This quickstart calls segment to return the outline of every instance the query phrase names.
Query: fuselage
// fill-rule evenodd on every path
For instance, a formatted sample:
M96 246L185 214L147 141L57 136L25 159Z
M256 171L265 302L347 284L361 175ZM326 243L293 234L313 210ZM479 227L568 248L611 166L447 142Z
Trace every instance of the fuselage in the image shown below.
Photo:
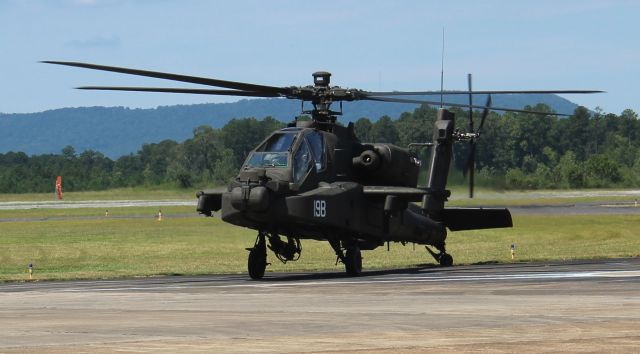
M333 126L331 130L321 130L313 123L303 123L274 132L249 154L237 178L221 196L222 219L226 222L259 230L266 230L291 237L324 240L334 238L349 237L358 239L364 249L377 247L387 241L411 242L431 244L443 241L446 234L445 228L425 215L419 207L404 202L404 207L393 210L385 209L386 198L377 194L368 194L364 191L370 186L394 186L416 188L420 162L415 155L406 150L390 144L374 144L362 143L354 136L352 127Z

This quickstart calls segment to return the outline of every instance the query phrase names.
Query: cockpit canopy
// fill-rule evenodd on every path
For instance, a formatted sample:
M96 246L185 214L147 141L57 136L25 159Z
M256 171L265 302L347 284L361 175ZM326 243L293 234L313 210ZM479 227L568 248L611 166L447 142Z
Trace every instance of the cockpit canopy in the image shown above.
M273 134L270 138L261 145L250 155L245 164L244 168L285 168L289 167L289 154L295 139L296 133L289 132L287 133L282 133L278 132Z
M318 173L326 169L326 146L323 134L313 129L286 128L279 131L275 132L250 154L244 164L243 169L257 168L274 169L291 169L292 176L292 182L298 182L306 176L310 169L314 167Z

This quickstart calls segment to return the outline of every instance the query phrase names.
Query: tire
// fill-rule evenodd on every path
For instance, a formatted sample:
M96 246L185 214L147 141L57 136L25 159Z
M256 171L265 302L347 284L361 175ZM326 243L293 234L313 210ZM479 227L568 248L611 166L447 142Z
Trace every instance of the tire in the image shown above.
M446 253L442 254L439 260L439 262L442 267L449 267L453 265L453 257L450 255Z
M357 276L361 274L362 268L362 261L361 252L358 247L351 247L347 249L344 262L345 266L346 273L350 276Z
M262 249L257 245L251 249L248 259L248 272L250 277L255 280L263 278L265 272L266 266L266 249Z

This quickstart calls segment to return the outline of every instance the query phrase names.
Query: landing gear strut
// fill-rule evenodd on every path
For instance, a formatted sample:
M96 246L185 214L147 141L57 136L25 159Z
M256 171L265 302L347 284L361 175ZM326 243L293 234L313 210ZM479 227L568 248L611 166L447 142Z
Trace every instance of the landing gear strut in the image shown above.
M426 249L434 258L442 267L449 267L453 265L453 258L450 254L446 253L446 251L444 247L444 245L442 245L442 246L438 248L439 253L437 253L433 251L427 246L425 246Z
M267 264L266 258L267 258L266 250L266 246L265 233L259 231L255 244L253 248L247 248L250 252L249 251L248 264L248 273L252 279L261 279L264 275Z
M361 251L357 244L354 241L353 243L349 242L334 240L329 241L337 256L336 265L340 260L345 266L345 270L348 276L357 276L361 274L362 270L362 260Z
M347 247L344 261L346 273L350 276L357 276L361 274L362 268L362 260L361 253L360 249L356 246L352 246L348 248Z

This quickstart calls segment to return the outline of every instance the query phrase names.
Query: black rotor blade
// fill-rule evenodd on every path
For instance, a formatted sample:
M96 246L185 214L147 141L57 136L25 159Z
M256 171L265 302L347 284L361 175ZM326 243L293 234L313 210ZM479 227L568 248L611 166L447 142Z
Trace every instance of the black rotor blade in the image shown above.
M481 120L478 129L475 133L478 133L478 135L470 141L470 149L467 161L464 168L463 173L464 176L469 175L469 198L473 198L474 192L475 161L476 155L476 149L477 139L479 138L479 134L482 128L490 110L491 109L492 99L491 95L488 95L484 110L483 109Z
M370 100L388 102L404 103L423 104L436 105L440 105L440 102L432 101L420 100L402 99L398 98L376 97L371 97L367 96L361 100ZM517 109L497 107L491 107L490 110L513 112L526 113L543 115L570 116L570 114L566 114L550 112L546 112L532 111ZM488 108L484 106L461 104L457 103L443 102L444 106L461 107L465 108L466 107L472 108L483 109Z
M467 163L465 167L465 172L469 172L469 197L473 199L473 183L474 173L475 165L474 167L475 159L475 139L471 139L469 142L470 146L470 150ZM468 75L468 91L469 107L473 107L472 77L472 75L470 72ZM473 109L469 108L469 132L472 133L474 132L473 117Z
M194 94L215 95L238 96L263 97L281 97L281 95L276 93L254 92L249 91L229 90L201 89L175 88L164 88L142 87L121 87L99 86L83 86L76 89L87 90L96 90L119 91L151 92L172 93L183 93Z
M474 158L476 150L476 145L474 140L469 140L469 154L467 154L467 161L465 161L464 165L462 168L462 174L466 179L469 172L472 168L470 166L475 164L475 158Z
M53 61L41 61L45 63L70 66L105 71L141 76L198 84L254 92L279 93L285 95L291 93L291 88L283 87L277 87L260 85L238 82L207 78L167 73L143 70L109 66L77 62Z
M477 132L480 132L488 115L491 108L492 100L492 99L491 95L488 95L484 110L483 111L480 124L478 128Z
M469 144L470 146L468 157L463 169L463 175L466 179L467 175L469 179L469 197L473 199L474 182L475 164L476 142L472 139Z
M469 97L468 95L469 103L469 107L473 106L473 102L472 83L472 75L470 72L468 75L468 83ZM473 111L470 107L469 112L469 132L473 132L474 131L473 118Z
M478 94L582 94L603 93L606 91L594 90L498 90L468 91L455 90L453 91L444 91L443 94L445 95ZM380 92L362 91L361 94L368 96L401 96L424 95L440 95L441 91L400 91Z
M474 187L475 165L475 151L476 143L472 141L470 156L471 161L469 163L469 198L473 198L474 192Z

